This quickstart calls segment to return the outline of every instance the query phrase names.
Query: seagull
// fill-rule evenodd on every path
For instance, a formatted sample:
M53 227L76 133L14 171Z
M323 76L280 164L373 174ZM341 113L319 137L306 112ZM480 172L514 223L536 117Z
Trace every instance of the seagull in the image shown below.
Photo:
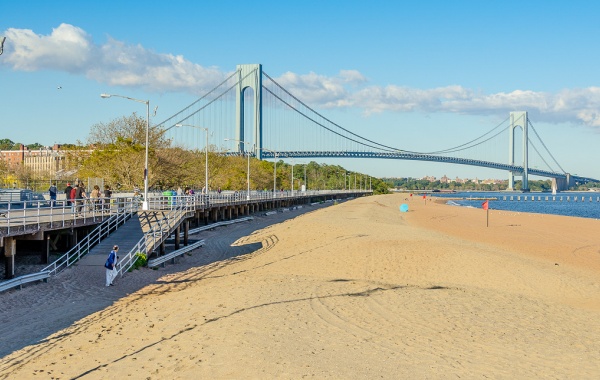
M58 90L62 89L62 86L58 86L57 89L60 89Z

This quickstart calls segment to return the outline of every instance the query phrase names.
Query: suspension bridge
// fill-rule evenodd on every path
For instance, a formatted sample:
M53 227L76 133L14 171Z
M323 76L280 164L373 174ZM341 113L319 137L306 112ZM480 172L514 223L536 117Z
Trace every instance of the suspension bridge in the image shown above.
M189 148L200 148L202 138L191 137L189 133L207 132L206 146L200 149L213 149L227 155L246 155L260 159L337 158L412 160L476 166L507 171L509 178L509 189L514 189L514 178L520 176L523 190L528 190L529 175L552 178L554 190L565 190L577 184L597 181L596 179L570 174L563 169L548 149L530 121L527 112L511 112L508 118L480 136L460 145L430 152L419 152L410 150L406 147L383 144L355 133L323 116L278 83L262 69L261 64L244 64L203 96L180 111L158 124L174 143ZM182 131L181 125L198 126L195 131ZM235 147L229 150L225 141L234 141ZM489 149L491 145L504 147L501 149ZM507 142L509 159L505 160ZM208 129L211 135L211 143L208 138ZM491 152L496 155L488 158Z

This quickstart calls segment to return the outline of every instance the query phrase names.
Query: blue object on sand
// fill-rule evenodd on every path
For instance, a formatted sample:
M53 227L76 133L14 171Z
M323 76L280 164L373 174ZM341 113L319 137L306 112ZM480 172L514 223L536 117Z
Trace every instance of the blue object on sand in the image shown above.
M400 207L400 211L403 212L407 212L409 208L408 205L409 204L402 204Z

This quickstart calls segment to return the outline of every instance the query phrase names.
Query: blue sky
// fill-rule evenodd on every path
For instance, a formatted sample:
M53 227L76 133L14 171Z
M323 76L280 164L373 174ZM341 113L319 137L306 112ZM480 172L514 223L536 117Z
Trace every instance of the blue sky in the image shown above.
M262 63L264 70L312 107L339 124L359 134L381 142L400 141L406 150L429 151L447 148L478 136L508 117L509 111L528 110L531 121L558 162L566 171L600 179L600 91L597 44L600 39L600 6L593 2L539 1L253 1L112 1L94 2L72 1L0 1L0 36L7 37L0 60L0 137L27 143L37 142L47 145L85 140L92 125L144 110L131 103L102 100L99 93L115 93L149 101L159 107L157 122L183 108L242 63ZM349 159L335 163L376 176L430 176L506 178L505 172L464 166L414 162Z

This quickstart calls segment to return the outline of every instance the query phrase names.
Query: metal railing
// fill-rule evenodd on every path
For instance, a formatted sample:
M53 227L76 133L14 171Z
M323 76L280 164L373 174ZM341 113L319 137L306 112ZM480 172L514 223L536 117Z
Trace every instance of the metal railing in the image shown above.
M0 283L0 293L18 286L20 290L24 284L38 281L42 281L46 282L50 276L49 271L42 271L22 276Z
M165 217L157 221L152 227L124 257L118 261L116 266L118 274L122 275L128 271L136 262L138 252L148 255L152 251L169 236L178 225L182 218L189 210L193 209L193 202L177 202Z
M203 239L199 241L189 245L177 250L170 253L148 261L147 266L151 268L156 267L170 260L174 260L177 256L181 256L188 252L193 250L204 245L206 241Z
M188 231L188 234L193 234L210 229L221 226L253 220L255 218L250 216L248 217L244 217L232 220L217 222L213 223L200 227L195 228ZM179 235L183 236L184 232L183 232Z
M52 202L48 201L28 201L17 203L7 203L0 205L0 228L6 228L6 235L10 235L12 229L22 230L26 227L39 229L42 225L54 227L64 227L98 221L102 220L108 216L119 214L126 210L132 210L136 211L141 201L135 197L118 197L116 198L101 198L94 200L87 198L74 201L61 200Z
M33 201L17 203L0 204L0 229L6 228L4 235L9 236L14 228L21 233L24 228L32 229L39 228L43 225L53 227L66 227L93 222L118 213L124 208L131 208L137 210L141 205L141 198L127 194L114 194L112 198L86 199L75 200L76 205L67 200L47 201ZM368 190L321 190L319 191L251 191L247 200L247 192L243 191L235 192L227 191L220 193L212 191L208 194L176 195L149 194L149 210L171 210L185 204L187 208L200 209L216 206L226 206L239 205L262 201L294 199L307 197L359 192L368 193Z
M132 207L125 207L121 213L113 215L99 225L83 239L67 252L41 271L48 271L52 276L67 268L79 260L84 256L103 239L107 237L110 233L115 231L129 219L135 211Z

